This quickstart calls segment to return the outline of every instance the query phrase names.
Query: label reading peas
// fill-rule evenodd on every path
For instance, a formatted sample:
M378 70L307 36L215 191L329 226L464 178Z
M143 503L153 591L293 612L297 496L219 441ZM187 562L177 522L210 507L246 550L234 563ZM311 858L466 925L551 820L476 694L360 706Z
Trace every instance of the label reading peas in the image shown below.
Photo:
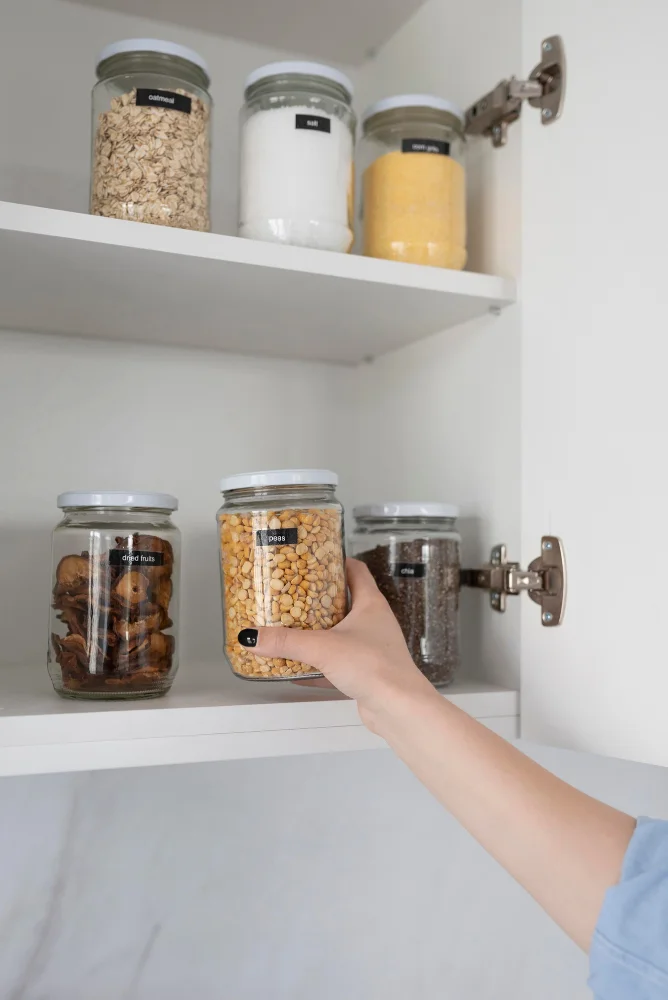
M313 130L327 133L331 133L331 120L323 116L303 114L296 114L295 128L300 129Z
M269 546L296 545L298 542L298 528L284 528L273 530L256 530L256 546Z
M113 566L164 566L164 553L156 551L144 551L125 549L113 549L109 551L109 564Z
M426 574L426 563L398 563L393 565L393 576L404 578L424 578Z
M136 94L136 105L140 106L163 107L189 114L191 113L192 106L192 102L191 98L185 95L163 90L154 90L138 88Z
M449 155L450 151L450 143L443 141L428 139L404 139L402 142L402 152L407 152L428 153L440 155Z

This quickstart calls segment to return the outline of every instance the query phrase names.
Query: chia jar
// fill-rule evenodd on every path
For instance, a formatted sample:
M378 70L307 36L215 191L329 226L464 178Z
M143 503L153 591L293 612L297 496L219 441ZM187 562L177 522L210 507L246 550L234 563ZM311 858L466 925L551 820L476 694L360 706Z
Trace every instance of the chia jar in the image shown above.
M385 503L354 508L355 528L352 540L352 554L366 564L400 624L413 661L436 687L450 685L460 664L459 611L460 567L460 536L456 528L458 507L439 503Z
M63 516L53 533L53 569L48 652L48 670L56 692L63 697L86 699L123 699L157 697L170 690L177 668L178 589L180 562L180 533L171 518L178 505L176 497L159 493L111 492L69 492L57 497Z
M343 510L334 493L339 478L329 470L289 469L228 476L221 481L223 504L217 515L220 543L225 652L233 672L246 679L269 681L322 676L310 666L290 659L259 657L238 642L239 631L260 626L281 626L306 630L326 630L338 624L347 613Z

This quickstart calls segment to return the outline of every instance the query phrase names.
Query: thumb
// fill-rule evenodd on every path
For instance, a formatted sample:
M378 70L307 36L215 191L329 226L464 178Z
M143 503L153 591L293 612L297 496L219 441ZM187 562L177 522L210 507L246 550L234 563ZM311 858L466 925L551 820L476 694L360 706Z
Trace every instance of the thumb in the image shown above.
M277 626L254 629L246 629L239 633L238 640L243 647L252 649L255 654L262 657L288 659L302 662L320 671L330 658L333 644L338 639L327 630L306 630Z

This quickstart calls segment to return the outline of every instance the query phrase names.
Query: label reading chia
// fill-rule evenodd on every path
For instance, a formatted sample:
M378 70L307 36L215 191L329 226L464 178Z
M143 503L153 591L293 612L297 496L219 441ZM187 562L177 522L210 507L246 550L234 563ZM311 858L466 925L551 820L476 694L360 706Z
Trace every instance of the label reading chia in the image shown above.
M150 106L154 107L158 106L168 108L189 114L191 113L192 101L188 96L164 90L155 90L138 88L136 94L136 106Z
M392 572L394 577L411 578L422 578L426 576L426 563L398 563L394 564Z
M160 566L164 565L164 553L156 551L145 551L122 549L114 549L109 551L109 564L113 566Z
M428 139L402 139L402 152L407 152L428 153L442 155L449 155L450 151L450 143L443 141Z
M331 133L331 119L323 116L303 114L296 114L295 127L297 129L313 130L327 133Z
M298 541L298 528L283 528L281 529L256 530L256 545L261 546L297 545Z

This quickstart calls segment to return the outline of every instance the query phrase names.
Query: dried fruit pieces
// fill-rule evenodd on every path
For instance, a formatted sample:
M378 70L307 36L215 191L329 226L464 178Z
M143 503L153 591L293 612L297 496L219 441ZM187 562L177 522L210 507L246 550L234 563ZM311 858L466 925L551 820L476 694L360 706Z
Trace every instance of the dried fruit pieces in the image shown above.
M117 536L113 547L104 555L94 556L87 552L65 556L58 563L53 591L53 606L66 630L65 636L53 633L51 637L53 654L62 671L62 685L65 690L100 693L150 692L152 687L164 687L172 668L175 639L164 632L174 624L168 615L172 597L173 549L168 541L157 536L135 533L128 536Z

